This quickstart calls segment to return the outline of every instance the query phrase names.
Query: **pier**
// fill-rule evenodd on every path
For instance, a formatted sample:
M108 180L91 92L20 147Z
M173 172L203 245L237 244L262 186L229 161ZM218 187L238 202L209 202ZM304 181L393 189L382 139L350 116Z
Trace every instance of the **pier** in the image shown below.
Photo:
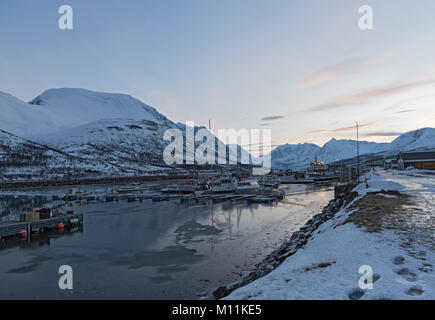
M52 230L57 228L61 224L67 228L72 226L79 225L83 223L83 214L76 214L74 215L60 215L56 217L46 219L42 219L38 221L26 222L11 221L5 222L0 222L0 239L2 240L5 238L10 237L17 236L20 231L26 231L26 235L28 239L31 237L32 232L37 232L41 233L47 230Z

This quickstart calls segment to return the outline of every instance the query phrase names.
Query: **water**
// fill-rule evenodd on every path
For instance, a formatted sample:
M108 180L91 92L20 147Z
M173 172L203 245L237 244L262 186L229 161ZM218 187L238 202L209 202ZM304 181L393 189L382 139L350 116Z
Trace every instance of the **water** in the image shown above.
M180 203L176 200L165 202L153 202L149 200L131 203L123 202L83 204L74 206L74 211L85 214L83 228L70 232L45 234L34 238L30 243L19 240L0 244L0 299L197 299L219 286L239 280L240 273L251 268L298 229L315 214L319 213L333 196L333 190L304 185L291 185L285 200L271 204L247 204L246 201L217 203ZM59 277L58 270L61 265L70 265L73 269L74 290L60 290L58 286ZM15 203L13 207L18 211L20 205ZM9 215L18 214L8 210Z

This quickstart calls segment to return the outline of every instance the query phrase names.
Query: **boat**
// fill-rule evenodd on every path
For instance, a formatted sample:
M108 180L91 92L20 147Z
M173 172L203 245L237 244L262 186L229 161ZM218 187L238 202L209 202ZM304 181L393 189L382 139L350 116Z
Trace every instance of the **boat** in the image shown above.
M160 190L163 193L171 194L174 193L179 193L179 185L177 184L171 184Z
M179 193L184 194L192 194L198 191L198 181L196 180L185 180L183 184L179 185Z
M162 193L177 194L192 194L196 193L201 190L200 189L197 180L186 180L181 184L171 184L160 190Z
M89 192L84 191L84 192L82 191L78 188L72 188L71 190L70 188L65 196L65 198L73 198L77 199L77 197L85 197L89 195Z
M130 184L132 185L122 187L117 190L117 192L121 194L126 193L139 193L149 189L149 188L138 183L137 183Z
M280 182L278 181L266 180L262 180L264 181L259 181L260 189L260 190L263 189L278 189L280 185Z
M228 175L220 175L212 181L211 191L214 193L222 193L235 192L237 186L236 182L233 177L232 177Z
M247 179L246 180L242 180L237 182L236 192L239 193L243 194L250 193L256 193L259 189L260 186L259 185L257 180Z

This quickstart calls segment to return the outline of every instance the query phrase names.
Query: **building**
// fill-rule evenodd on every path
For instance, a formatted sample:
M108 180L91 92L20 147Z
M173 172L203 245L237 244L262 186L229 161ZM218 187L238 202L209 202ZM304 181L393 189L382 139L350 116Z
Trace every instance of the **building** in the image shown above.
M394 158L386 158L384 162L384 169L398 169L398 167L397 156Z
M384 167L385 156L374 155L370 155L366 157L366 166L370 168L379 167Z
M435 170L435 151L429 151L425 152L406 152L398 154L397 162L399 169L404 169L409 167L413 167L417 169L426 169Z
M326 172L328 167L327 166L324 162L317 161L317 156L314 161L310 164L310 168L306 171L318 173L324 173Z

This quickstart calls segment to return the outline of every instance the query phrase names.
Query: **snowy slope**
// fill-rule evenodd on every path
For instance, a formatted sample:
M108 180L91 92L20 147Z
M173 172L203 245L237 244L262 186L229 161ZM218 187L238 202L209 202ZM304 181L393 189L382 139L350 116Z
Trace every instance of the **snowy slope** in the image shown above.
M121 166L135 167L142 170L146 170L147 166L164 166L162 159L163 150L166 144L162 139L164 132L172 127L164 123L157 123L150 120L141 120L112 119L108 120L99 120L84 125L61 131L55 134L49 134L36 137L36 140L48 145L52 146L69 154L89 160L97 160L100 162L106 162L115 163Z
M270 273L238 289L224 299L230 300L247 299L285 300L302 299L357 299L368 300L391 299L395 300L422 299L434 300L435 296L435 276L432 270L435 260L432 237L434 225L431 216L435 202L433 195L435 191L434 176L421 174L417 171L390 173L380 172L380 177L372 173L367 175L368 189L364 182L354 189L359 196L350 204L343 208L331 219L320 225L303 247L298 250ZM358 227L353 223L345 223L351 214L358 215L359 211L350 209L351 204L361 199L369 192L379 193L382 190L396 190L412 196L414 204L407 214L405 219L401 219L394 227L384 228L375 232L367 232L366 227ZM360 289L360 278L367 273L367 265L373 272L373 288ZM395 215L401 211L394 211Z
M354 157L357 153L357 141L353 140L337 140L333 138L325 144L317 154L318 160L327 163L331 163L337 160L346 159ZM363 141L359 141L359 150L360 154L373 153L377 152L382 151L388 148L388 143L379 143Z
M148 166L167 167L163 159L163 151L170 142L162 140L166 130L177 129L186 137L186 125L181 123L175 123L170 120L153 108L128 95L103 93L80 89L50 89L30 102L36 106L48 113L61 115L57 127L62 129L54 133L35 135L31 138L75 156L90 160L94 159L100 162L109 162L117 165L146 171ZM216 139L216 150L226 150L225 144ZM193 132L203 129L213 137L205 127L194 127ZM192 145L193 141L185 139L186 145ZM198 146L201 142L196 141L194 145ZM239 155L241 150L239 146Z
M59 150L48 147L42 144L33 142L19 137L6 131L0 130L0 167L0 179L5 180L14 180L18 179L22 180L39 178L52 178L74 176L76 177L85 175L88 176L92 175L99 176L120 173L123 169L109 163L102 163L94 160L90 161L69 155Z
M287 144L279 146L271 152L272 162L272 167L286 167L289 163L293 168L297 168L305 166L308 163L312 162L321 149L320 147L314 144L308 143L302 144Z
M123 94L95 92L90 90L71 88L64 88L60 89L51 89L46 91L28 103L37 109L53 116L57 122L55 128L58 130L68 129L95 121L105 119L125 119L146 120L173 126L173 123L155 109L128 95Z
M424 128L417 130L405 133L396 138L389 146L389 150L411 150L410 148L414 149L425 148L435 148L435 128L431 128L427 127L429 128Z
M31 135L35 133L46 133L52 131L55 126L55 121L51 116L47 115L45 111L33 105L24 102L9 94L0 91L0 129L19 135Z

